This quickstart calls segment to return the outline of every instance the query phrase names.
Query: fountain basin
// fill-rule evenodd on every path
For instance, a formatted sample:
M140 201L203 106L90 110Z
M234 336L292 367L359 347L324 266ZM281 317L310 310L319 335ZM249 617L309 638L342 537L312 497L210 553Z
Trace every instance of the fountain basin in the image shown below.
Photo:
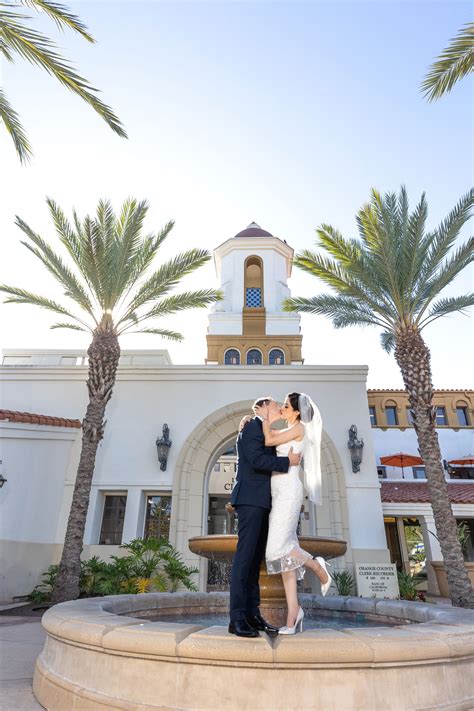
M199 555L209 558L226 562L231 562L236 550L238 537L237 535L226 534L222 535L217 534L213 535L196 536L189 539L188 544L191 551ZM328 537L298 536L301 547L313 556L319 555L328 559L344 555L347 548L347 544L345 540Z
M147 621L133 615L155 610L176 609L227 608L228 596L224 593L151 593L86 599L56 605L44 614L42 624L48 634L44 648L37 660L34 677L34 694L47 711L125 709L132 711L182 710L207 711L225 707L228 711L287 711L291 709L341 711L384 708L389 710L442 709L459 710L473 708L474 696L471 681L474 675L474 612L440 605L347 597L302 596L304 604L318 609L374 615L418 623L393 627L309 630L291 637L243 639L228 634L225 627Z
M284 626L286 619L286 599L281 574L268 575L264 560L262 562L259 576L260 598L260 609L262 614L268 621L277 626ZM238 536L229 534L216 534L192 537L187 541L190 549L193 553L212 559L224 562L231 563L237 547ZM345 540L328 537L298 536L298 539L301 547L314 557L318 555L328 559L344 555L348 546Z

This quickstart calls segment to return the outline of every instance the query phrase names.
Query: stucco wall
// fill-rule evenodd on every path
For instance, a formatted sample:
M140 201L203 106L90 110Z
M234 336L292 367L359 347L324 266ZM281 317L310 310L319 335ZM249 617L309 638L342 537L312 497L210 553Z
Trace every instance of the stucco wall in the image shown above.
M182 463L188 452L190 437L198 428L219 430L218 412L234 403L251 402L258 396L268 394L281 399L290 390L304 391L310 394L321 410L324 429L338 462L336 469L340 480L336 488L346 497L347 521L340 524L348 533L350 548L363 551L365 559L371 559L370 550L386 555L386 545L366 395L366 368L361 366L303 366L230 368L209 366L170 366L166 367L120 367L114 392L106 413L107 424L105 437L99 447L84 541L86 546L98 544L104 492L127 491L128 496L123 535L124 542L143 533L146 493L171 491L182 473ZM25 432L23 444L12 445L4 458L8 474L15 471L20 460L30 479L11 477L0 494L0 507L8 500L7 538L18 540L60 544L63 540L79 453L80 440L66 444L56 435L54 447L36 439L31 443ZM87 394L85 383L87 371L84 366L70 367L1 367L3 407L81 419L86 406ZM199 497L189 500L187 514L201 533L205 529L204 502L205 473L214 452L206 451L199 465L203 477ZM348 428L355 423L365 441L364 459L359 473L353 474L347 447ZM172 443L166 472L162 472L158 463L155 442L165 422L169 425ZM317 512L320 528L327 529L331 525L326 511ZM38 518L24 513L25 501L27 510L41 506ZM183 553L189 555L184 537L179 543ZM236 436L236 422L224 436ZM173 511L178 506L174 487ZM27 463L34 460L36 475ZM199 440L192 445L200 449Z

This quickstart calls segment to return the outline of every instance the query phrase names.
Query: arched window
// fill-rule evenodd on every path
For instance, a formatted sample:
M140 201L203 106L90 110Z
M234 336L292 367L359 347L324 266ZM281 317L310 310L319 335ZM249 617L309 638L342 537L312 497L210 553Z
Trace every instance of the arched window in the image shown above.
M272 349L269 354L269 364L272 365L284 365L285 363L285 359L284 352L280 349Z
M263 307L263 263L261 258L256 256L251 256L246 259L244 268L245 304L246 308L258 308Z
M240 352L236 349L228 349L225 353L225 357L224 359L225 365L240 365Z
M247 352L247 365L261 365L262 363L262 353L257 349L252 349Z

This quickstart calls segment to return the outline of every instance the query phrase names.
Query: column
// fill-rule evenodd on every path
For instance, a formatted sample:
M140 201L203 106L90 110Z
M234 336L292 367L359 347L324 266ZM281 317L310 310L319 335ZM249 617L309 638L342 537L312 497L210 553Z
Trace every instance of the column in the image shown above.
M428 577L428 593L432 594L439 595L439 589L435 573L430 564L431 561L443 561L443 557L438 539L435 537L436 529L433 514L428 514L419 517L420 524L422 531L426 557L426 566Z
M396 518L397 522L397 530L401 553L403 566L405 572L410 573L409 554L405 536L404 521L403 517L399 516Z

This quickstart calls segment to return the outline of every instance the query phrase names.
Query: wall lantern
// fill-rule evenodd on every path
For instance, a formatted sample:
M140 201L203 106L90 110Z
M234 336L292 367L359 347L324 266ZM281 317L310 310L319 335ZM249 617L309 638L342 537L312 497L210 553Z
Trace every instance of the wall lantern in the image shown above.
M162 430L162 437L156 439L156 444L158 456L158 459L160 463L160 469L165 472L167 465L167 461L170 447L172 446L172 442L169 437L170 430L167 424L164 424Z
M357 429L356 425L352 425L349 429L349 436L348 447L350 451L351 458L352 464L352 470L355 474L360 471L360 465L362 461L362 457L364 444L363 439L359 439L357 436Z
M2 488L7 481L3 474L3 463L1 459L0 462L0 488Z

